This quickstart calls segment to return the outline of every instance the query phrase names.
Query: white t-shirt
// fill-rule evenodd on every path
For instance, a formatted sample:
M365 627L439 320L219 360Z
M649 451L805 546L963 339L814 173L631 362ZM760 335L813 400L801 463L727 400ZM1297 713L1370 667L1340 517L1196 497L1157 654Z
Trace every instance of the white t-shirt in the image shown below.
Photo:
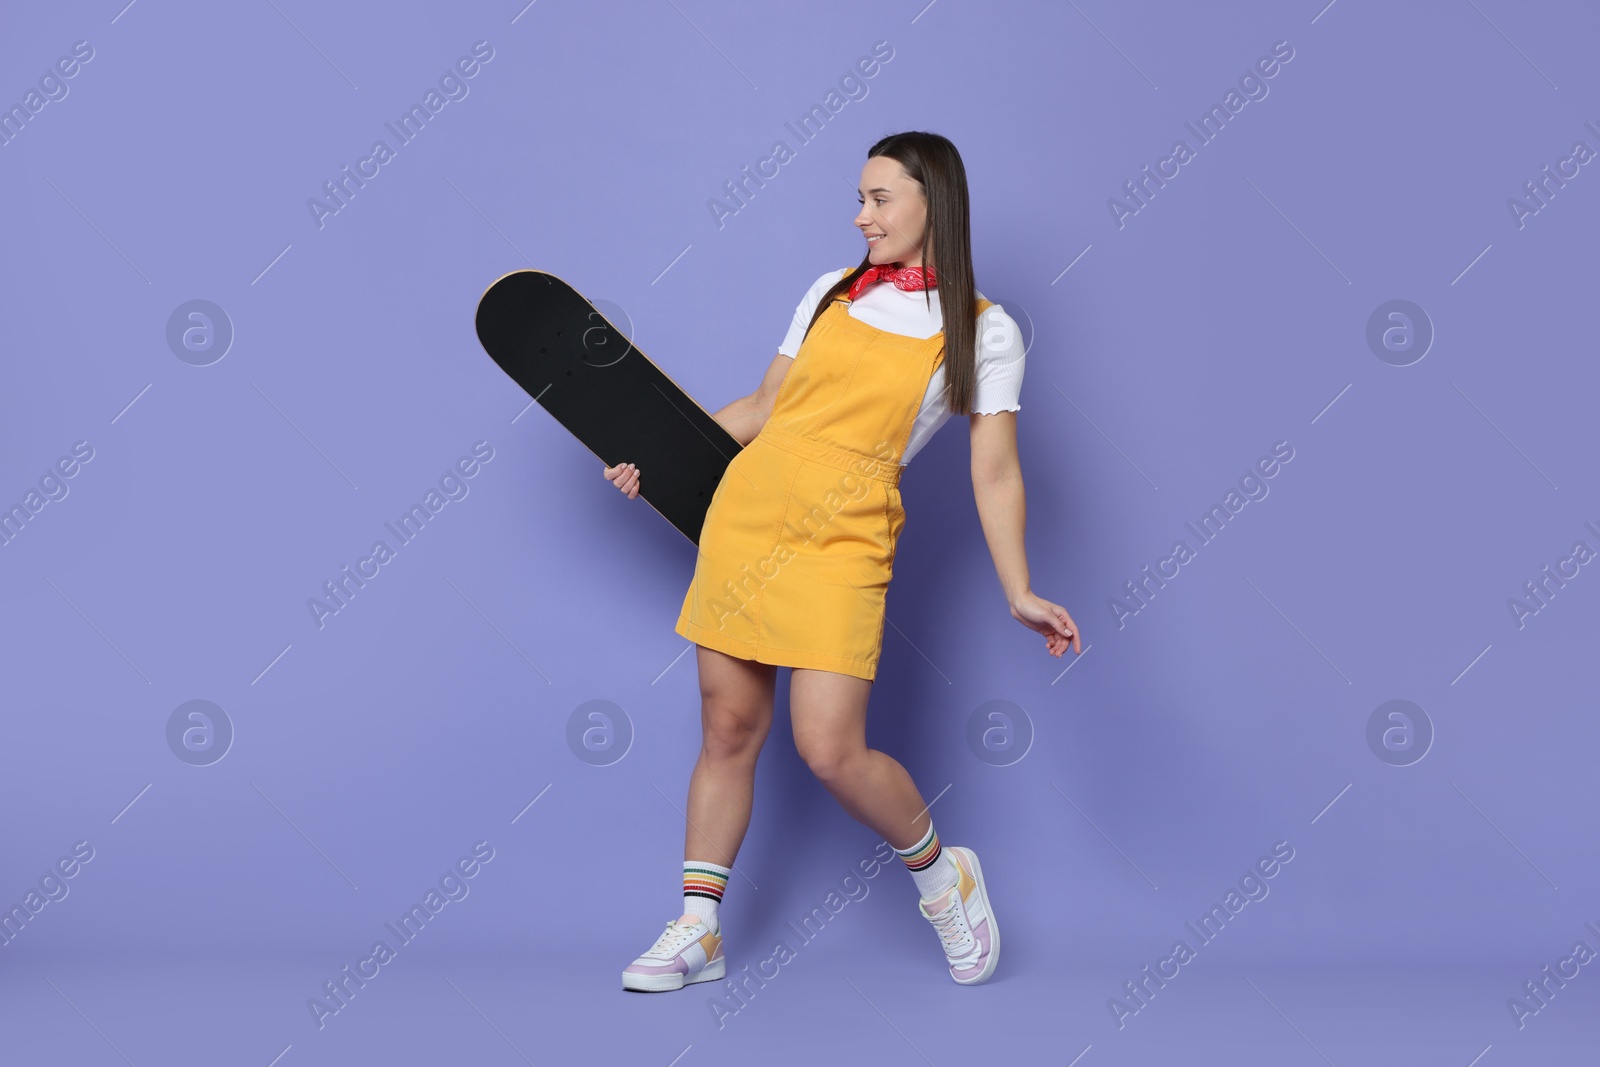
M973 407L974 413L988 414L1020 410L1019 397L1025 362L1022 335L1014 320L996 303L978 315L976 328L978 371ZM889 332L920 338L929 338L944 328L938 289L905 291L884 280L870 286L847 307L847 313L869 325ZM943 360L930 379L901 463L903 467L952 414L944 398L945 378ZM811 287L799 305L778 353L792 357L797 355L809 323L823 293L846 273L846 267L822 275Z

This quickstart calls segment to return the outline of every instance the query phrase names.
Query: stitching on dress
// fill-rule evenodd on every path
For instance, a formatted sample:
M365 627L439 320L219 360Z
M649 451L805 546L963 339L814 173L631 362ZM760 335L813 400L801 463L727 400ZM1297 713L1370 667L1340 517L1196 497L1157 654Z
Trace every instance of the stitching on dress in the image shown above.
M709 638L727 640L729 644L769 651L797 653L834 664L858 666L862 668L875 671L878 660L865 660L819 652L812 649L793 648L752 642L748 646L743 642L727 639L725 634L689 621L687 627L697 630ZM689 638L696 644L702 643Z
M893 529L893 524L889 514L889 496L890 486L884 484L884 499L883 508L885 523L885 531L889 544L889 561L892 578L892 561L896 546L896 540Z

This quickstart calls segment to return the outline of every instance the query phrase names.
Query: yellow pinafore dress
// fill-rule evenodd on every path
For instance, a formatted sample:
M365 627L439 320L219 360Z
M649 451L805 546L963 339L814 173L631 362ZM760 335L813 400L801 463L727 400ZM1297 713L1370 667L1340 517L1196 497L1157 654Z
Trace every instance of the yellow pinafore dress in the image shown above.
M898 484L903 456L930 380L943 359L943 332L922 339L878 329L848 314L849 298L843 292L833 300L803 341L761 432L732 459L711 500L699 540L695 571L674 630L692 642L741 658L770 664L827 670L874 680L881 650L886 598L898 538L905 520ZM979 312L991 304L979 297Z

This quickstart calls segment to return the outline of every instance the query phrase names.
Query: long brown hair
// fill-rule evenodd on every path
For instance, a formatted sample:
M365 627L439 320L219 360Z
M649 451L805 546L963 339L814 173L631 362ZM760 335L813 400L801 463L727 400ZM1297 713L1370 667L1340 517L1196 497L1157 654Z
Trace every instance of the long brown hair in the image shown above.
M941 300L944 339L945 397L952 414L970 415L976 384L976 332L977 298L971 255L969 199L965 167L953 142L932 132L910 131L885 136L870 148L866 157L886 156L899 162L907 175L919 185L926 201L926 223L923 246L923 265L933 267ZM856 275L871 265L869 253L865 253L861 262L824 293L807 328L808 332L836 296L847 289ZM931 296L924 296L931 308Z

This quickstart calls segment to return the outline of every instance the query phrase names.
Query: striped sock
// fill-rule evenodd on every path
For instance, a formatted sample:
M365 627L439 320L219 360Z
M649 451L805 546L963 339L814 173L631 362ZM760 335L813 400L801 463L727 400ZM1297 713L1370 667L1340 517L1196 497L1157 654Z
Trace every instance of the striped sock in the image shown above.
M922 840L907 849L894 849L910 871L916 883L919 894L924 900L931 900L957 884L957 873L953 864L945 858L936 832L930 819L928 828Z
M683 868L684 911L688 914L693 914L703 919L714 933L719 932L720 926L718 911L731 869L708 861L685 861Z

